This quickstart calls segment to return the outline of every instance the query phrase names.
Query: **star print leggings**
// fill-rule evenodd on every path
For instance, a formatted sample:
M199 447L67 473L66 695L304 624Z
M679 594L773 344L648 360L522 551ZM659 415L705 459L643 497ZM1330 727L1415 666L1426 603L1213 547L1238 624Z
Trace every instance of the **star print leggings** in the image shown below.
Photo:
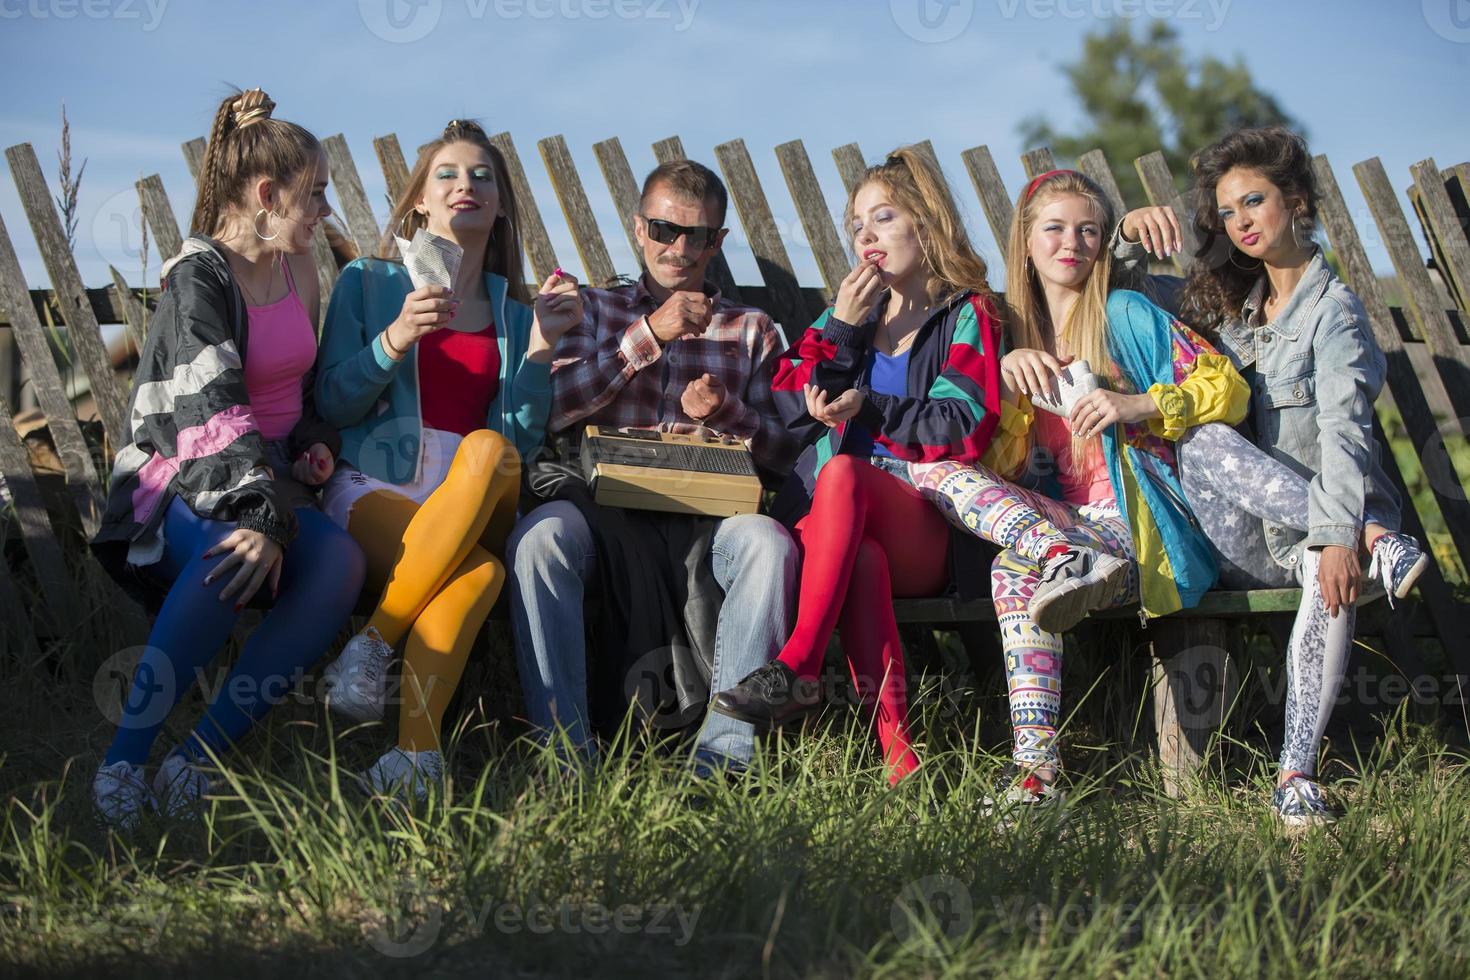
M1063 635L1041 630L1030 617L1029 602L1039 581L1041 557L1054 545L1076 544L1130 559L1129 583L1117 600L1117 605L1138 599L1138 578L1130 532L1112 499L1079 506L1056 500L1013 485L986 468L949 461L935 464L911 464L910 472L921 492L937 503L950 522L1003 548L992 564L992 596L1006 661L1008 694L1014 738L1013 759L1025 769L1058 765L1057 731L1060 723Z
M1356 606L1341 607L1335 619L1327 612L1319 582L1320 551L1303 548L1298 568L1284 568L1273 559L1267 547L1264 520L1307 532L1309 481L1224 424L1212 423L1191 429L1177 444L1182 486L1194 512L1220 559L1222 587L1236 589L1291 587L1300 583L1303 596L1288 644L1285 732L1280 762L1281 771L1314 775L1319 747L1345 672L1356 619Z

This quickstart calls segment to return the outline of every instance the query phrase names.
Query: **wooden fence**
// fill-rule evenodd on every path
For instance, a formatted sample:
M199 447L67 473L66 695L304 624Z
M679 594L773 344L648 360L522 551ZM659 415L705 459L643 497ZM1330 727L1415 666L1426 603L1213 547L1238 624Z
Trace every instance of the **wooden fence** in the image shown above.
M63 323L77 366L89 383L107 447L121 446L126 428L126 382L116 374L103 345L98 322L124 322L139 343L146 332L147 309L114 268L111 285L86 289L67 246L53 198L31 145L19 144L4 153L53 289L28 290L3 215L0 226L0 368L14 361L5 348L17 349L64 475L62 504L46 494L13 422L11 381L0 373L0 464L23 546L0 580L4 642L36 654L98 616L125 616L134 632L143 628L139 615L106 581L82 548L66 548L57 521L87 536L97 527L105 488L106 455L93 451L68 399L42 319ZM1408 200L1426 236L1449 303L1443 298L1416 246L1411 225L1378 158L1367 159L1351 168L1394 266L1402 307L1390 306L1328 160L1320 155L1314 162L1322 193L1321 224L1348 282L1363 300L1388 361L1388 385L1377 407L1382 419L1400 418L1432 492L1414 505L1392 454L1387 467L1405 502L1404 529L1425 541L1425 523L1447 527L1452 554L1470 566L1470 472L1452 459L1446 444L1462 442L1470 420L1470 353L1464 333L1470 318L1469 163L1442 170L1430 159L1412 167ZM791 337L815 316L851 266L808 151L800 140L775 146L776 159L822 281L821 288L801 286L746 143L738 139L716 146L714 156L758 268L760 283L736 284L724 256L717 256L710 274L725 293L770 311ZM1420 600L1402 615L1377 618L1391 657L1408 672L1418 663L1415 636L1438 635L1458 674L1470 674L1465 613L1437 563L1419 582ZM616 269L564 137L551 135L536 145L588 282L596 284L637 269ZM324 140L346 234L363 253L373 251L381 233L346 140L340 134ZM492 137L506 156L520 208L525 254L537 283L559 265L547 224L510 133ZM989 147L977 145L959 156L995 240L1005 242L1015 196L1004 186ZM615 137L593 145L595 158L636 257L632 222L640 183ZM136 183L151 238L164 257L177 251L184 232L156 174ZM1134 161L1149 202L1185 210L1163 154L1156 151ZM1225 616L1295 607L1290 594L1232 593L1210 607ZM390 135L372 141L389 193L396 196L409 175L398 140ZM920 623L978 618L948 599L904 602L900 617ZM1124 201L1101 151L1084 153L1075 164L1102 186L1120 211L1144 201ZM865 158L855 143L830 154L845 191L861 174ZM324 298L330 294L337 268L320 227L314 245ZM1050 150L1040 147L1021 156L1027 178L1054 167ZM678 136L652 147L659 162L686 155ZM203 157L203 139L182 146L192 173ZM82 608L84 594L107 596L113 611ZM1173 261L1182 270L1195 243L1186 229L1186 250ZM77 586L82 579L96 587L84 593ZM928 141L919 145L939 163Z

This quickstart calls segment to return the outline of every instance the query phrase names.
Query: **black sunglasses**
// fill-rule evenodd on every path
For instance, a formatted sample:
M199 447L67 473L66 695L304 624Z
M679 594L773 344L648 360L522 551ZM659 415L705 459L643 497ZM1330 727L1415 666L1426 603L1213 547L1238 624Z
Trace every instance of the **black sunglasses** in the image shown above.
M640 214L647 226L649 236L656 242L663 244L673 244L682 235L688 236L689 242L701 250L709 249L717 243L720 229L701 226L685 226L661 219L652 219L645 215Z

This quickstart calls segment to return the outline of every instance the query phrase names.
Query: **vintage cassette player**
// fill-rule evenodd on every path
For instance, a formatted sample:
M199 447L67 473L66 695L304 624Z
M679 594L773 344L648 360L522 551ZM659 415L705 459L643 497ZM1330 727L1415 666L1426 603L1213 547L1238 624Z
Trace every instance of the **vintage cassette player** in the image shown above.
M587 426L582 439L580 455L583 473L598 504L637 509L720 517L758 512L762 488L752 455L742 441L706 430L696 433L673 433L652 429Z

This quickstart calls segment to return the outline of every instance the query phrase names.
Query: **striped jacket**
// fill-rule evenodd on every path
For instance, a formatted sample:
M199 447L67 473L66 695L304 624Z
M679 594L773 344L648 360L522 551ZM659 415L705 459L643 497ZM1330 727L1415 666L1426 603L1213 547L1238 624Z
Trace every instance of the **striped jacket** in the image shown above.
M163 556L163 541L159 529L170 501L177 495L198 515L259 530L284 544L294 537L297 522L283 490L275 484L268 460L266 443L255 422L243 372L248 339L246 303L217 244L204 236L189 237L179 255L164 267L164 289L153 314L131 390L128 443L115 456L104 517L92 545L107 568L122 579L123 565L148 566ZM316 417L311 401L312 373L303 377L303 416L288 438L288 459L318 441L339 453L340 437Z
M855 420L897 459L914 462L953 460L976 463L984 455L1001 421L999 364L1001 354L1000 321L993 298L965 292L951 299L920 327L910 350L907 379L910 395L902 397L873 391L867 384L865 366L876 319L858 327L838 319L827 309L782 358L772 384L777 407L786 423L806 447L773 507L773 514L790 525L808 510L818 474L827 461L844 450L852 424L830 428L807 414L803 385L814 383L833 397L856 386L865 398Z

